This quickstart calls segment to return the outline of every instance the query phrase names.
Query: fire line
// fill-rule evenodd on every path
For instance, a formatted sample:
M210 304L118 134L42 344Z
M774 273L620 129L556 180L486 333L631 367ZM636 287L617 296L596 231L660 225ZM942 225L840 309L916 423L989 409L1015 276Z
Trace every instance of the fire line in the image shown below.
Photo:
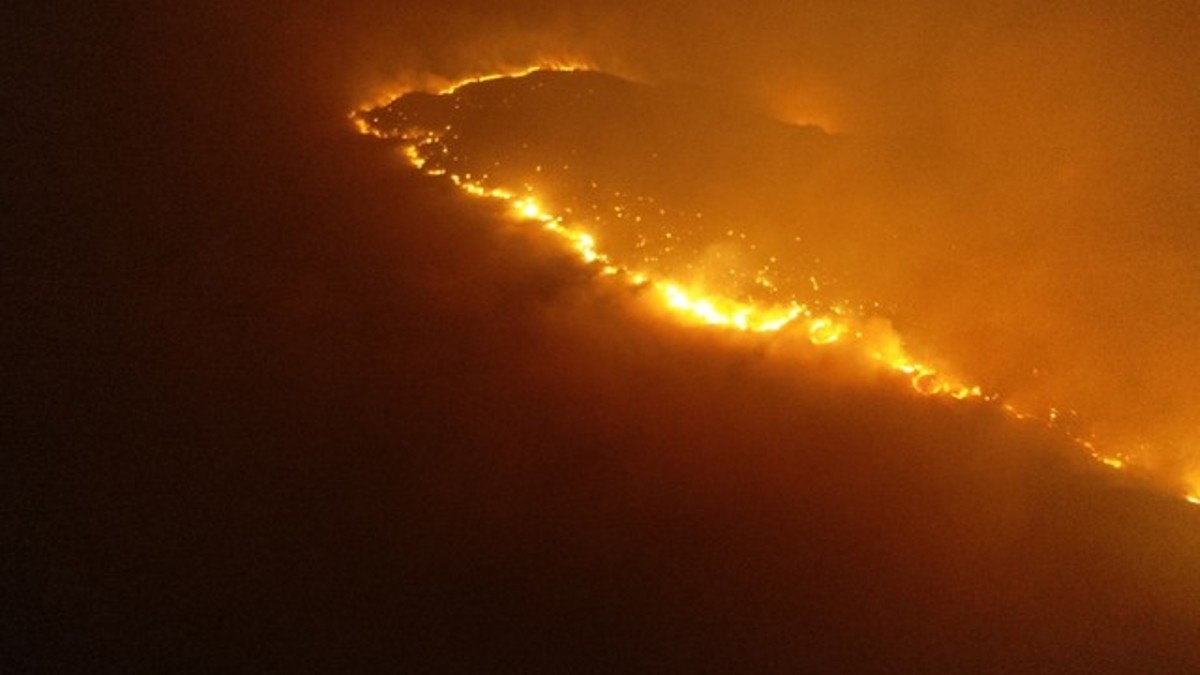
M820 348L846 348L857 343L874 363L906 379L914 392L924 396L994 403L1011 419L1036 422L1055 428L1058 411L1052 408L1045 416L1028 413L1000 401L999 394L985 392L980 385L968 384L913 359L902 347L894 346L886 352L874 350L864 341L863 318L836 306L832 311L819 311L798 302L771 305L737 300L714 293L698 291L647 269L636 268L612 258L601 249L596 237L564 214L548 212L529 185L521 194L510 188L487 185L484 179L431 167L426 157L446 150L445 129L416 129L392 134L373 125L365 115L417 90L410 90L391 95L382 102L361 106L349 115L359 133L400 142L400 151L411 168L427 175L443 177L469 196L504 203L517 220L537 225L560 242L600 276L615 279L630 286L651 290L665 309L682 323L750 333L771 333L787 330L806 336L809 343ZM425 93L448 97L471 85L503 79L517 79L544 72L577 72L594 70L583 63L547 63L508 72L485 74L467 78ZM1101 452L1093 440L1062 432L1066 437L1100 465L1120 472L1135 468L1132 456ZM1179 496L1188 503L1200 506L1200 488Z

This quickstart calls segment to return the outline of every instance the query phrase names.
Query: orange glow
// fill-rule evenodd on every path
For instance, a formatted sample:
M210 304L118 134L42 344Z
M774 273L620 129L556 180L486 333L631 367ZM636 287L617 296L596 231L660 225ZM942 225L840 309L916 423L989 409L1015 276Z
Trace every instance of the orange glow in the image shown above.
M738 300L719 289L694 287L657 270L657 258L649 256L641 261L617 260L601 250L597 238L569 213L556 213L534 186L502 186L489 184L486 178L448 173L449 180L469 196L506 203L516 219L538 223L600 276L613 278L632 287L651 287L663 308L681 322L749 333L801 332L815 348L840 349L861 356L888 372L903 377L917 395L961 401L972 400L993 403L1012 419L1034 421L1059 430L1100 464L1115 470L1128 470L1133 466L1130 456L1097 452L1091 439L1075 436L1061 428L1058 409L1035 413L1019 409L1010 403L998 401L999 394L986 393L981 385L968 383L911 357L897 340L883 351L864 336L863 327L870 316L864 311L837 310L816 314L807 305L796 302L775 304ZM374 111L370 105L350 114L359 133L401 141L400 152L411 167L433 177L445 174L445 170L430 167L428 157L435 153L447 153L450 128L388 133L375 126L362 115ZM474 76L432 89L436 95L447 96L475 84L508 78L519 78L543 71L586 71L592 68L580 63L543 64L509 71ZM753 276L760 285L774 288L770 280L761 272ZM1188 502L1200 505L1200 491L1185 495ZM624 217L627 209L623 206L614 206L618 218ZM815 277L810 278L814 293L822 290ZM738 230L730 228L727 235L734 237Z
M1194 505L1200 506L1200 471L1193 471L1188 476L1185 482L1189 489L1184 497L1187 502Z
M820 345L836 343L846 331L846 326L838 323L826 317L822 317L812 321L809 326L809 333L812 343Z
M539 218L542 214L540 209L537 204L531 201L526 201L522 200L517 202L514 204L522 215L527 218Z
M728 327L743 331L758 332L773 332L779 330L807 312L804 307L797 305L786 308L765 308L740 303L714 296L692 295L673 282L665 281L654 284L665 300L667 307L681 314L711 325ZM646 279L646 275L640 273L637 278Z

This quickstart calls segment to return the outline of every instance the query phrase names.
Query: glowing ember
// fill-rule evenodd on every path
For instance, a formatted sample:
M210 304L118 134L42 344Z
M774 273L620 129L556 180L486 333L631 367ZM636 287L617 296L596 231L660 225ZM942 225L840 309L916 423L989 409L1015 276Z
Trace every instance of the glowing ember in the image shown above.
M431 176L444 176L469 196L507 203L517 219L538 223L602 276L615 278L633 287L652 287L665 309L683 322L751 333L768 333L799 330L813 346L855 350L909 381L912 389L920 395L960 400L997 401L997 394L985 394L981 386L968 384L911 358L897 342L884 353L871 344L861 329L868 316L838 307L818 314L800 302L778 303L740 300L681 282L657 270L660 257L647 255L640 266L625 260L618 261L600 250L596 238L569 211L558 213L538 196L533 186L526 184L519 188L490 185L488 176L453 173L430 159L451 155L452 126L434 129L419 126L397 130L382 129L374 112L410 92L394 94L378 106L365 106L350 114L351 119L359 133L401 141L401 154L412 168ZM469 86L507 78L517 79L544 71L587 71L589 67L576 63L538 65L509 72L480 75L431 89L437 97L453 97ZM637 197L635 207L620 202L610 207L613 217L641 222L644 217L666 213L651 197ZM1132 468L1128 455L1098 453L1092 441L1063 431L1069 439L1085 450L1097 462L1116 471ZM999 408L1014 419L1038 421L1061 430L1059 410L1051 408L1043 417L1023 411L1008 403L1000 403ZM751 276L756 284L771 291L777 290L770 277L775 258ZM662 253L670 253L680 239L668 231ZM1200 506L1200 492L1184 495L1186 501ZM822 289L815 276L805 276L815 293ZM745 234L729 228L727 237L745 239ZM694 213L697 221L705 214ZM572 167L563 164L564 173Z

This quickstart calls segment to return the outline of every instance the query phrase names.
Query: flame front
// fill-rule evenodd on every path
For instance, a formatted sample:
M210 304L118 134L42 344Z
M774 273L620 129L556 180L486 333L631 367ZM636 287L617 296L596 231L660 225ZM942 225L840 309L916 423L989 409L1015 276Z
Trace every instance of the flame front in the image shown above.
M412 92L406 91L390 94L382 103L363 105L349 115L359 133L401 141L400 152L411 167L428 175L445 177L467 195L507 204L514 218L539 225L602 277L612 278L634 287L652 290L663 308L682 323L750 333L772 333L787 330L805 336L810 344L823 348L855 349L890 372L906 379L914 392L923 396L992 402L1013 419L1036 422L1058 428L1058 411L1052 408L1044 415L1031 414L1008 403L997 403L1000 396L915 360L898 342L884 351L869 344L862 327L869 317L838 307L820 313L801 303L771 304L741 301L666 278L652 270L633 267L603 252L597 237L564 214L548 212L532 186L526 184L522 190L487 184L486 178L463 175L432 167L426 157L447 152L443 130L423 129L394 134L384 132L370 122L364 115ZM578 62L548 63L502 72L478 75L433 88L428 93L448 97L471 85L509 78L515 79L545 71L572 72L592 70L588 65ZM1101 453L1093 440L1063 431L1064 435L1102 466L1123 472L1135 468L1131 457L1120 453ZM1200 478L1195 479L1190 490L1179 496L1190 504L1200 505ZM815 276L811 280L814 291L820 288ZM770 281L760 276L759 283L770 287Z

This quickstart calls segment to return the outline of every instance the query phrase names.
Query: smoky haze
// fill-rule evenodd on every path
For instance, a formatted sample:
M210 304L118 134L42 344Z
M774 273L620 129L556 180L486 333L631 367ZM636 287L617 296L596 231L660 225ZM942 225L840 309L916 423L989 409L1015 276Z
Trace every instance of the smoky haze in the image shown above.
M1 656L7 670L405 670L441 672L1188 672L1200 669L1200 515L1173 492L1097 465L1045 425L1019 423L987 403L920 398L904 383L782 333L772 339L681 327L642 293L596 280L593 270L495 204L469 200L446 182L412 172L385 142L356 134L346 114L390 91L552 59L583 60L630 83L745 112L742 143L777 149L771 133L873 171L841 173L845 187L809 195L847 235L823 232L832 257L812 274L841 294L869 293L922 348L1014 397L1073 407L1119 444L1145 438L1159 479L1184 480L1195 400L1195 208L1196 18L1189 7L1012 3L882 6L713 3L238 3L64 13L61 29L41 15L16 20L38 67L57 67L52 87L23 89L20 129L54 132L16 146L28 154L12 211L24 227L14 247L11 380L19 432L3 519L20 562L5 578ZM713 186L698 196L729 210L741 191ZM753 173L773 195L789 190L775 172ZM543 131L562 121L546 111L535 118ZM745 223L771 236L776 223Z
M739 12L715 3L701 7L657 6L471 11L428 27L452 38L409 35L397 20L406 48L420 54L364 81L403 88L429 82L549 60L574 60L647 83L691 86L790 123L815 124L874 155L847 160L844 155L809 162L824 175L796 174L795 160L808 154L779 145L769 125L737 125L684 115L677 125L713 133L675 153L676 165L690 167L696 205L728 229L771 232L770 256L788 257L787 274L832 282L827 291L855 303L877 303L927 358L941 359L1028 410L1058 409L1080 433L1089 434L1179 488L1197 479L1200 354L1193 337L1200 326L1200 233L1194 184L1200 170L1195 120L1200 104L1193 82L1200 62L1195 14L1171 2L1144 6L1008 3L860 7L829 3L767 3ZM525 114L546 128L571 129L571 121L545 108ZM648 120L626 131L630 149L647 147ZM630 155L635 175L654 165ZM725 173L702 171L734 156ZM794 236L809 250L798 260Z

